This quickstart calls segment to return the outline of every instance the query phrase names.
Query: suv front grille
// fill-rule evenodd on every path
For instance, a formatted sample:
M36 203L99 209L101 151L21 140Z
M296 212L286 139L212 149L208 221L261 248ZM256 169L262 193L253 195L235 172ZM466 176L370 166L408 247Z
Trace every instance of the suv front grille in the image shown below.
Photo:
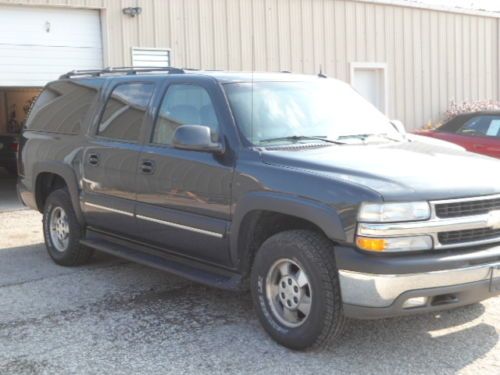
M436 222L445 222L449 220L449 225L445 224L441 230L434 234L434 238L437 248L473 246L474 245L500 243L500 229L494 225L489 225L489 213L500 210L500 195L496 195L449 200L445 201L438 201L430 202L433 208L433 212ZM462 223L458 229L455 225L454 220ZM470 219L470 228L467 228L467 223ZM478 221L485 223L482 225L478 225Z
M500 197L495 199L473 200L466 200L457 202L449 203L436 204L435 207L436 212L436 216L440 218L449 218L478 215L486 214L494 210L500 210Z
M458 231L442 232L438 234L439 242L443 245L448 245L471 242L478 241L488 240L498 238L500 242L500 229L481 228L479 229L462 230Z

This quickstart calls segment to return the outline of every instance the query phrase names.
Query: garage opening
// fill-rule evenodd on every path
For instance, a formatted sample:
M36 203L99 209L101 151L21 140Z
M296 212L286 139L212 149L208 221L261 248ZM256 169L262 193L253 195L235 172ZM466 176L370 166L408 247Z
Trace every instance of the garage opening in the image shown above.
M5 209L14 209L20 207L15 189L17 172L16 156L17 152L19 134L23 127L26 120L27 114L33 102L40 92L41 88L4 87L0 87L0 210Z
M15 188L16 159L15 152L18 136L25 122L32 103L46 84L71 70L90 69L99 69L103 67L103 56L100 10L53 7L39 7L8 5L0 5L0 211L10 204L18 205Z
M32 104L41 91L41 88L4 88L0 88L0 134L10 134L12 135L19 134L25 122L27 115Z
M26 120L27 114L33 102L40 92L41 88L5 87L1 87L0 90L0 209L12 209L20 207L15 188L17 172L16 156L18 145L18 138Z

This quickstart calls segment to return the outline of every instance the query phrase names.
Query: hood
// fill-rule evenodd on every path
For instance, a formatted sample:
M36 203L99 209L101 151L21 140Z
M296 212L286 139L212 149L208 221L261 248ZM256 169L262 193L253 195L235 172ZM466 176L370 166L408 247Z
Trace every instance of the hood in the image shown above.
M406 142L356 145L341 145L321 147L311 147L307 145L295 145L284 148L264 149L261 154L264 163L305 170L310 173L323 174L333 179L358 185L377 192L387 201L406 200L429 200L448 199L496 194L500 193L500 160L495 159L464 151L445 142L431 143L417 139L413 139Z

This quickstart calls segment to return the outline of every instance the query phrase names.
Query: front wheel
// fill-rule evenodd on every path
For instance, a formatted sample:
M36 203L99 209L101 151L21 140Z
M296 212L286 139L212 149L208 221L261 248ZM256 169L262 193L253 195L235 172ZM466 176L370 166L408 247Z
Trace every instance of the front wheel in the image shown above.
M83 231L74 211L68 191L65 189L60 189L52 192L47 198L44 209L43 218L43 222L44 236L47 249L50 256L57 264L65 266L75 266L85 264L90 258L92 254L92 250L81 245L80 241Z
M292 230L279 233L266 240L257 253L253 265L251 279L251 287L254 304L260 321L265 329L275 341L289 348L299 350L326 346L341 334L345 319L343 314L337 268L336 268L332 242L319 233L306 230Z

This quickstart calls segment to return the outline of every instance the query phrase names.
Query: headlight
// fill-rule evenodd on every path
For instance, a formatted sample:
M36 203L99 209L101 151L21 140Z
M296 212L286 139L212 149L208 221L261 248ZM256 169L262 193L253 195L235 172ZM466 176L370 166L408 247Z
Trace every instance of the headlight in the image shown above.
M359 222L370 222L374 223L381 222L394 222L428 220L431 215L431 210L428 202L410 202L408 203L362 203L358 216Z
M382 252L386 253L391 252L419 251L432 249L433 245L433 241L430 236L422 235L423 236L400 237L395 237L377 238L358 236L356 239L356 243L359 248L366 251L378 252Z

